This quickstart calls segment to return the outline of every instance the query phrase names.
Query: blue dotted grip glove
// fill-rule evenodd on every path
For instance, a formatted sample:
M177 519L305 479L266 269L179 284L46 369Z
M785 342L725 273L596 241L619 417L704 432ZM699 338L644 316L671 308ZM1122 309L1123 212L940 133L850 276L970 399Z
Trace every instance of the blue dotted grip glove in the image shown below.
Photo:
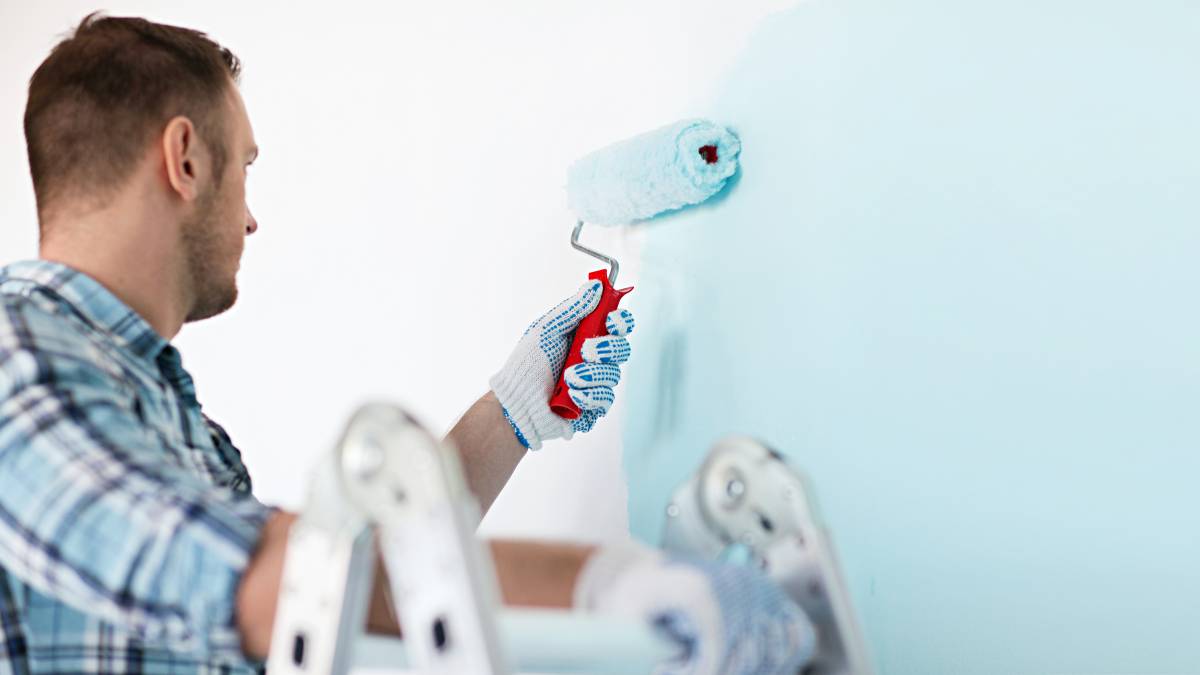
M777 585L755 568L672 556L633 543L602 548L589 559L579 577L574 594L576 608L628 615L649 621L680 647L679 656L655 669L656 675L794 675L815 656L816 636L812 623L800 607Z
M581 416L574 420L565 420L550 410L549 401L559 379L578 323L598 306L602 290L600 281L589 281L573 296L568 298L537 320L528 328L501 370L491 378L490 383L519 441L531 450L538 450L544 442L559 438L570 439L575 432L587 432L611 407L615 399L614 388L621 378L620 365L628 360L631 351L626 336L634 329L634 318L628 310L618 309L608 315L606 325L609 335L586 340L581 347L584 362L574 366L564 374L570 397L581 410Z

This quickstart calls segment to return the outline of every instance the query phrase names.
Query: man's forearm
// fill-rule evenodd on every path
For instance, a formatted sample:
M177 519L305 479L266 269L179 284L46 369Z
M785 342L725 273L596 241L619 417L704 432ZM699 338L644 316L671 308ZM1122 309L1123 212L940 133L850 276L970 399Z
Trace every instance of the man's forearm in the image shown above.
M489 541L503 601L507 605L552 608L568 608L572 606L575 587L579 575L587 560L595 551L595 547L567 543L509 540Z
M486 513L528 450L517 439L512 427L505 418L501 407L493 392L488 392L467 411L447 436L458 450L468 487L478 500L481 510Z
M576 581L587 559L595 551L594 547L563 543L509 540L488 541L494 563L502 600L505 605L550 608L568 608L572 606ZM402 634L399 623L389 608L390 601L387 573L380 562L376 567L376 574L368 614L367 628L370 633L398 636Z

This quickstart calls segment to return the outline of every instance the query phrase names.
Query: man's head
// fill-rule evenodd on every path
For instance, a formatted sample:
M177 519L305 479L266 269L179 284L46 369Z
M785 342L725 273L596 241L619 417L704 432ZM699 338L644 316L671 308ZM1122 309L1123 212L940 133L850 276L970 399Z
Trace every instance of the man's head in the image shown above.
M245 204L245 169L258 153L244 106L235 84L241 67L235 55L197 31L153 23L143 19L106 17L92 14L70 36L57 45L31 78L24 125L43 243L54 237L82 237L93 241L110 233L78 231L74 223L85 221L86 214L130 204L154 207L155 237L166 237L170 255L178 259L179 284L186 299L186 320L198 320L224 311L237 299L236 276L245 237L258 227Z

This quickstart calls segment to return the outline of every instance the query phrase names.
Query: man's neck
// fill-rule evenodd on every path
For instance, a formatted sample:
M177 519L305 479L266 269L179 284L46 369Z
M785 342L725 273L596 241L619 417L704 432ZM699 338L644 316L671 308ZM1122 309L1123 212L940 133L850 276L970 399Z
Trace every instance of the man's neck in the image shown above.
M136 312L159 334L169 341L178 333L186 319L188 305L179 272L184 261L180 260L174 229L143 210L123 208L120 199L108 208L43 225L44 236L39 253L40 258L68 266L93 278Z

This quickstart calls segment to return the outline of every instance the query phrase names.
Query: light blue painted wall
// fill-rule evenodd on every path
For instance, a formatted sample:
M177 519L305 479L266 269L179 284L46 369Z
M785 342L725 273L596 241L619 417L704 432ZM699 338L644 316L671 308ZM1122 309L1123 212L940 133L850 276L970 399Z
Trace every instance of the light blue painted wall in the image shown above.
M766 439L808 470L834 533L874 655L883 673L1200 673L1200 71L1200 4L1192 2L888 2L815 0L769 20L753 38L704 115L732 125L745 142L741 178L717 204L651 223L640 289L627 302L639 313L639 334L627 381L626 466L635 534L656 540L667 494L720 434L745 431Z

